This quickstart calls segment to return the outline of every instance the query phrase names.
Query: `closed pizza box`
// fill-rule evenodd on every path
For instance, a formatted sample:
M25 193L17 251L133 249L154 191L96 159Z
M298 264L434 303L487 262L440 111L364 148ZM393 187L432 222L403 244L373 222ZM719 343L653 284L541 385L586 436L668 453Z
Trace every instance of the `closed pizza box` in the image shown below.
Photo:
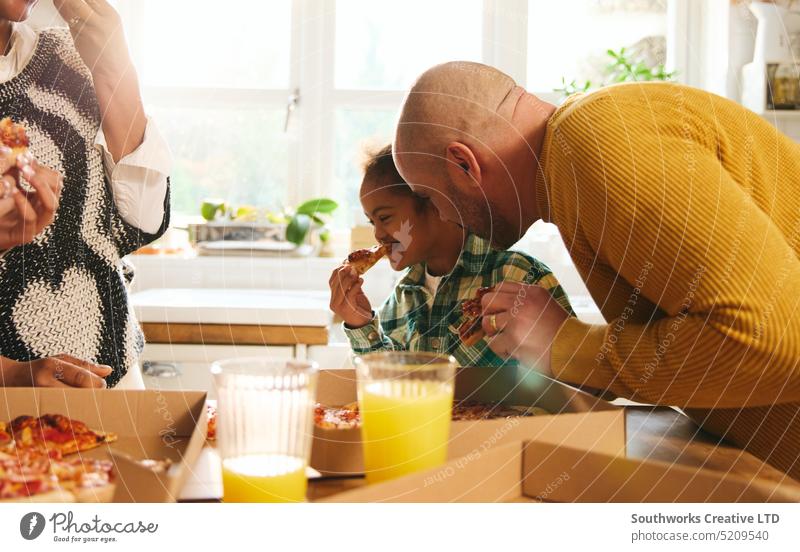
M448 457L453 458L464 456L477 447L524 440L533 440L603 452L609 454L624 454L626 441L624 410L573 387L545 378L533 370L522 368L467 367L459 369L456 376L454 394L456 402L499 403L511 406L538 406L551 415L475 421L459 421L451 423L451 439L448 445ZM324 476L343 476L360 474L364 471L360 429L325 429L315 426L310 465ZM357 400L356 376L354 370L321 370L318 384L318 402L325 406L344 406Z
M628 459L622 455L591 451L540 441L518 441L504 443L485 450L476 450L462 457L453 459L441 467L330 496L319 502L585 502L661 503L684 502L800 502L800 485L789 481L781 483L764 479L747 478L724 472L658 461Z
M207 417L205 402L207 393L199 391L120 390L59 389L51 388L4 388L0 394L0 419L9 420L21 415L61 414L84 423L94 430L117 433L117 441L83 453L86 457L111 458L114 464L114 485L98 493L82 492L76 499L86 501L143 502L175 502L205 442ZM152 469L141 461L155 461L167 469Z

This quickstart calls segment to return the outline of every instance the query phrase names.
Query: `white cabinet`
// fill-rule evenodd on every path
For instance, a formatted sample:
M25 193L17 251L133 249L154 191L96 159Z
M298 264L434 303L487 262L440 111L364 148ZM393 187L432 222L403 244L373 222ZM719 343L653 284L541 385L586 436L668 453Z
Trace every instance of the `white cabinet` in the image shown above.
M194 389L206 391L210 398L216 398L210 371L211 364L216 360L229 358L262 357L290 358L295 356L296 352L294 346L236 346L147 344L141 356L141 364L145 386L149 389L173 390L182 389Z
M348 343L332 343L325 346L312 345L307 348L307 359L317 362L321 369L351 369L354 367L352 361L353 353Z

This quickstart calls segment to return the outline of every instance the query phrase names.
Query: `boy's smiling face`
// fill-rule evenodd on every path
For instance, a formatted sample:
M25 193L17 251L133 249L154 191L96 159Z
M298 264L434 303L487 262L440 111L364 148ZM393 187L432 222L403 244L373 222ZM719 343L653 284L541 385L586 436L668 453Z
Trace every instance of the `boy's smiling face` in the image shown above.
M430 214L423 200L403 191L393 190L391 185L378 185L362 186L360 199L365 213L374 229L374 234L377 241L383 244L391 244L392 250L388 257L393 270L400 270L425 261L435 238L430 227ZM398 186L407 187L403 184Z

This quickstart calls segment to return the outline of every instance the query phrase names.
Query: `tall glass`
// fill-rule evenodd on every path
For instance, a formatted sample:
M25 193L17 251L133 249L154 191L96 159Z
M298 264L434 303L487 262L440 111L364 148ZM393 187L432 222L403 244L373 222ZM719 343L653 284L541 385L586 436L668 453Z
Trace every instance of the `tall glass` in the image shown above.
M457 364L453 356L416 352L379 352L356 357L359 407L362 417L362 436L367 483L379 482L441 465L446 461L452 411L454 378Z
M218 394L218 445L222 459L224 496L224 502L304 502L307 486L306 469L311 448L318 365L312 362L302 362L289 359L245 358L216 361L211 368Z

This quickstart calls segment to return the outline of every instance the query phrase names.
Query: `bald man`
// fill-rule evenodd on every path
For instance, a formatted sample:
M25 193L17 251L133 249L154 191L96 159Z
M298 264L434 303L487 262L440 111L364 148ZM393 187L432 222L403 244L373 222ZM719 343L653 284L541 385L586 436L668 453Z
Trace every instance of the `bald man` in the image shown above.
M404 101L393 150L399 171L418 194L431 197L443 218L455 221L504 249L518 240L536 219L554 223L607 324L591 325L572 318L539 287L505 283L483 299L484 327L497 354L517 357L547 375L574 384L596 387L635 401L680 406L702 426L757 455L800 480L800 194L800 147L753 113L728 100L703 91L672 83L638 83L610 86L589 94L575 94L558 108L530 94L502 72L478 63L455 62L433 67L418 79Z

